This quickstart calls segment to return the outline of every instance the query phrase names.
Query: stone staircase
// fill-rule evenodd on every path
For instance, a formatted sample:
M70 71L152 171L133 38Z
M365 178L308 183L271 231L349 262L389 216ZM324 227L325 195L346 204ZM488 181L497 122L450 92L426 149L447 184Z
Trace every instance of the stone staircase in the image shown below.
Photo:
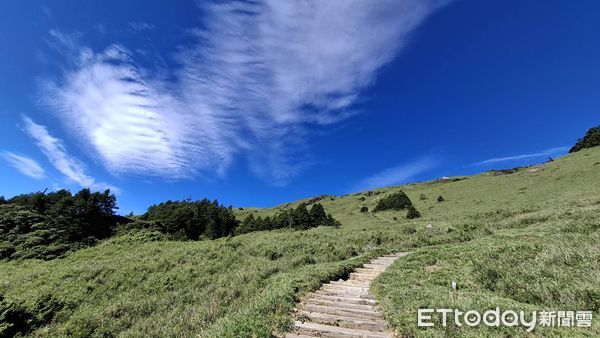
M369 290L372 281L397 259L409 253L398 253L393 255L388 255L377 258L352 272L348 280L338 280L322 285L320 289L307 295L297 306L296 318L293 332L286 334L286 338L330 337L349 338L388 338L392 337L374 298Z

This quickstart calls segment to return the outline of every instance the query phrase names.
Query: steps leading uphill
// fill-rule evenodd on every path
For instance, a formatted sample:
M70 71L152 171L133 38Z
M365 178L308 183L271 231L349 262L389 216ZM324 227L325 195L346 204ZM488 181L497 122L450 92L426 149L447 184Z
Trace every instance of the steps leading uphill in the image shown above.
M320 289L307 295L297 306L296 319L294 323L294 331L285 336L289 338L324 337L353 338L388 338L392 337L374 298L370 293L369 288L373 280L390 266L395 260L409 253L398 253L393 255L388 255L377 258L352 272L348 280L333 281L327 284L323 284Z

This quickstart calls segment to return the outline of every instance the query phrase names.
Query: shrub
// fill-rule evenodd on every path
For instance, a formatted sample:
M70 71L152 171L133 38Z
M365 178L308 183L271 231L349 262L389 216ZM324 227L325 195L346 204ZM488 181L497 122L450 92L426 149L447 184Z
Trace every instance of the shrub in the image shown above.
M420 213L416 209L407 195L402 191L398 192L390 195L380 200L379 201L374 210L374 212L385 210L408 210L407 218L412 219L421 217Z
M65 304L48 295L43 296L37 299L32 309L27 309L22 305L6 300L0 293L0 337L18 337L26 335L30 332L42 326L47 324L53 319L57 312L64 308Z
M369 210L367 206L363 206L360 208L360 212L365 213L369 211L367 210Z
M13 244L9 243L11 242L3 241L5 242L0 242L0 260L3 259L8 259L16 250Z
M599 126L588 129L584 137L578 140L574 146L569 150L569 153L577 152L583 149L593 147L600 146L600 126Z
M32 315L25 310L22 306L8 301L0 294L0 337L12 337L26 334L29 330L29 323L32 319Z
M407 226L402 229L402 233L409 235L412 234L416 233L417 231L416 227L412 226Z
M413 207L415 206L410 206L408 210L407 216L406 217L407 219L411 219L420 218L421 216L421 214Z
M305 202L307 206L321 201L325 199L330 196L326 195L321 195L310 199Z
M426 195L422 193L421 193L419 197L420 200L426 200L428 199Z
M508 175L516 173L525 167L523 167L517 166L519 167L515 167L508 169L503 169L493 170L491 171L494 176Z
M129 233L134 231L145 230L156 231L160 231L160 226L156 222L140 220L133 220L135 221L121 223L116 225L114 232L115 235L120 235Z
M445 201L445 200L440 194L437 199L438 203L439 202Z
M379 201L374 210L374 212L385 210L403 210L407 209L412 206L412 203L408 197L402 190L398 192L390 195L380 200Z

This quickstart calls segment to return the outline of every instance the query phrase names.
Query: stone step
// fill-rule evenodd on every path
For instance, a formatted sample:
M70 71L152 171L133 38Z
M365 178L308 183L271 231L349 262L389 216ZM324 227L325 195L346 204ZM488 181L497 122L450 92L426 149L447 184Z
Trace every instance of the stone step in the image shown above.
M365 281L352 280L349 280L345 281L334 281L330 282L330 284L337 285L345 285L362 287L366 287L366 288L370 287L370 283L369 283Z
M327 300L321 299L309 298L304 300L299 304L310 304L328 306L343 308L368 310L377 311L376 305L370 304L359 304L342 302L338 301Z
M328 325L340 326L347 328L368 330L375 331L383 331L387 330L387 326L386 321L374 319L369 320L367 319L361 319L353 317L327 314L310 312L304 311L300 311L298 314L303 318L307 318L310 322Z
M372 275L354 272L350 274L350 278L349 280L367 281L371 282L372 281L377 277Z
M362 268L368 269L372 269L376 271L382 271L382 272L386 270L387 268L387 266L379 264L375 264L367 263L362 266Z
M392 264L397 259L376 259L366 264L371 264L383 266L388 266Z
M381 273L374 273L364 272L360 271L362 272L354 272L350 274L354 274L360 276L358 277L370 278L373 280L378 277ZM350 275L349 281L350 279L351 281L351 277L355 275Z
M321 286L323 287L321 288L328 289L336 289L349 290L357 292L365 292L365 293L369 292L369 288L348 285L336 284L325 284Z
M407 256L410 253L408 252L400 252L393 254L393 255L399 258Z
M347 282L341 283L331 284L333 285L346 286L364 288L368 288L370 287L370 283L365 282L367 281L352 280Z
M308 322L303 323L296 321L294 325L295 328L298 333L307 334L317 334L321 337L340 338L392 338L388 333L380 332L376 332L368 330L352 329L345 328L337 326L326 325Z
M377 275L381 274L384 270L382 268L381 270L368 268L358 268L354 271L358 273L372 274Z
M385 271L391 264L392 263L388 264L383 265L385 264L375 263L368 263L372 265L377 265L383 267L378 269L381 269L379 270Z
M374 264L368 263L363 265L364 268L370 268L378 270L385 271L387 267L387 266L379 264Z
M388 264L384 265L379 265L382 266L384 268L381 268L381 271L385 271L391 264ZM377 264L378 266L379 264L378 262Z
M369 290L372 281L382 273L400 257L407 254L402 254L387 255L377 258L352 272L347 280L338 280L322 285L320 289L307 295L297 306L297 319L301 320L294 323L294 333L289 333L285 337L293 338L326 337L349 338L388 338L392 337L375 300Z
M355 309L341 308L333 306L326 306L310 304L302 304L297 308L310 312L314 312L333 315L339 315L359 318L364 319L383 319L382 314L375 310L365 310Z
M372 295L368 294L361 294L363 293L357 294L357 293L345 290L334 290L330 289L326 290L325 289L321 289L315 292L318 294L333 296L338 296L347 298L351 298L374 299Z
M396 259L378 259L371 261L370 264L378 264L386 266L392 265L391 264L396 261Z
M307 299L317 299L335 301L347 303L352 304L358 304L373 305L377 304L375 300L370 299L360 298L345 297L328 295L316 294L312 293L314 294L309 295Z

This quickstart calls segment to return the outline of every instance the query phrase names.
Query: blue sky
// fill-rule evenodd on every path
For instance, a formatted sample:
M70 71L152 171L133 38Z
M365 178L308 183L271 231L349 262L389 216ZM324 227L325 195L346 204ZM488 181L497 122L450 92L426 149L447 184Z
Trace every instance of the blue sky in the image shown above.
M95 1L30 1L0 2L0 133L0 195L7 196L46 189L110 188L116 192L122 213L143 212L148 205L169 199L213 197L228 205L265 207L300 198L322 194L343 194L363 189L541 162L564 153L587 128L600 124L600 3L596 1L484 1L466 0L296 1L260 0L252 2L222 1Z

